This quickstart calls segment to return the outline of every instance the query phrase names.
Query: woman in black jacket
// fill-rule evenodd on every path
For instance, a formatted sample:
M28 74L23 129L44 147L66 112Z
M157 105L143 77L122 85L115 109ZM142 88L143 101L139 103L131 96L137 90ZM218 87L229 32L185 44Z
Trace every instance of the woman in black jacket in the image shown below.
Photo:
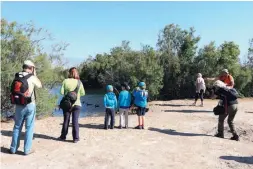
M215 136L217 137L224 138L224 121L228 115L228 120L227 120L230 130L231 131L233 135L230 140L234 140L239 141L239 137L235 130L234 124L233 121L238 109L237 93L235 89L230 89L226 87L226 84L219 80L218 80L216 81L215 81L213 89L214 89L214 94L220 97L223 107L224 105L225 111L226 112L221 112L219 113L218 128L218 132Z

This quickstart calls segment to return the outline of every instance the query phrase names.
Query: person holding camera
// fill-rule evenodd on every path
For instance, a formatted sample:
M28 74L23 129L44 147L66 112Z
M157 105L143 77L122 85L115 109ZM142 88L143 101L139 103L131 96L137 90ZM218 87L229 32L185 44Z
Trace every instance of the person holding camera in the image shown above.
M28 60L25 60L23 66L23 71L15 74L15 77L12 83L11 88L11 103L16 105L15 110L15 119L14 117L15 122L13 130L12 143L11 141L10 152L11 154L15 154L20 144L20 136L24 122L25 122L25 126L26 130L25 129L24 150L24 154L27 155L34 152L34 150L31 150L34 131L34 125L35 121L36 109L35 98L36 100L35 91L35 87L40 88L42 87L41 81L37 78L36 74L35 65L32 61Z
M238 109L237 91L233 88L232 89L228 87L227 86L225 83L219 80L216 80L213 86L214 94L220 97L221 101L220 99L219 105L214 108L214 113L217 115L219 115L218 122L218 132L215 136L220 138L224 138L224 121L228 115L228 120L227 120L230 130L233 135L230 140L234 140L239 141L239 137L236 131L235 130L234 124L233 122Z

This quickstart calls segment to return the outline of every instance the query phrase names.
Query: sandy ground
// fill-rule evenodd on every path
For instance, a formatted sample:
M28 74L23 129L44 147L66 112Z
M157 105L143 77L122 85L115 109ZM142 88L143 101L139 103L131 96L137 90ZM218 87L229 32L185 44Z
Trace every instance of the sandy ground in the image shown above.
M71 127L68 136L68 141L62 142L56 140L60 133L62 121L62 117L52 117L45 119L36 121L35 136L33 143L34 153L28 156L22 156L23 146L19 147L20 153L13 155L7 153L11 140L13 123L2 123L1 132L1 168L4 169L42 169L46 168L51 169L64 169L95 168L104 169L143 168L147 169L151 168L160 169L168 168L173 169L226 169L230 168L237 169L253 169L253 100L248 99L246 100L240 100L239 111L235 119L235 124L242 141L238 142L229 140L231 133L229 133L226 125L226 139L221 139L213 137L217 129L217 116L213 116L212 109L218 101L210 100L206 101L204 107L192 106L188 106L193 102L190 100L181 100L152 102L150 105L150 111L146 116L146 130L126 129L103 130L103 117L88 117L80 119L80 142L75 144L71 142ZM135 127L137 122L137 116L132 114L129 118L129 127ZM116 126L120 123L117 115L116 120ZM23 138L20 144L23 145Z

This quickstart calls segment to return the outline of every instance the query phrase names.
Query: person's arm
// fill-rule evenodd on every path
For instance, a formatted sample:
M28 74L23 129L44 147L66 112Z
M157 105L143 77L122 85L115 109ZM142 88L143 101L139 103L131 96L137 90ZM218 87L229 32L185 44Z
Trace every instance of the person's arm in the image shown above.
M107 103L106 105L107 101L107 97L105 93L104 98L104 107L107 108Z
M80 88L79 92L80 90L80 96L84 96L85 95L85 91L82 83L81 82Z
M60 92L62 96L63 95L65 94L65 79L62 84Z
M118 107L117 106L118 102L117 104L117 98L116 95L114 99L115 110L116 112Z
M117 103L118 109L120 107L120 103L122 98L122 93L120 92L118 100L118 105Z
M39 80L37 76L32 76L33 78L33 84L38 88L42 88L42 85L40 80Z
M230 82L227 86L227 87L232 88L234 87L234 80L232 76L230 75L229 74Z

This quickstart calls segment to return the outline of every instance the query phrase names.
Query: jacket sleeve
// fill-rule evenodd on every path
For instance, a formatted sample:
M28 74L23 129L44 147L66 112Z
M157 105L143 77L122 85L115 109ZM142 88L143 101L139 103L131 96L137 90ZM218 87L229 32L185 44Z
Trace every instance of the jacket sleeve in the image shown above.
M107 97L105 93L104 98L104 106L106 109L107 105L106 107Z
M115 95L115 110L117 110L118 106L116 105L118 105L117 101L117 97Z
M116 104L118 107L119 109L120 105L120 102L122 98L122 93L120 92L118 100L118 103ZM117 99L116 98L116 100L117 100Z

